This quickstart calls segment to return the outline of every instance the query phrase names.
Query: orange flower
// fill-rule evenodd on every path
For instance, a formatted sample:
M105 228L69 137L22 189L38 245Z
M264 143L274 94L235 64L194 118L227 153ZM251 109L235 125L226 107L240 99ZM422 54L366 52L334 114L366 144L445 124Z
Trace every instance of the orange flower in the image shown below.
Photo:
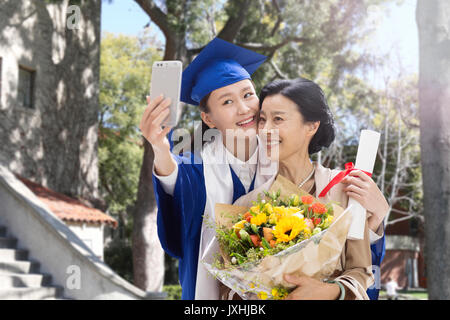
M307 204L312 204L314 199L311 195L305 195L307 196L302 196L301 199L302 203Z
M312 205L312 209L315 214L322 214L328 211L325 205L321 203L317 202Z

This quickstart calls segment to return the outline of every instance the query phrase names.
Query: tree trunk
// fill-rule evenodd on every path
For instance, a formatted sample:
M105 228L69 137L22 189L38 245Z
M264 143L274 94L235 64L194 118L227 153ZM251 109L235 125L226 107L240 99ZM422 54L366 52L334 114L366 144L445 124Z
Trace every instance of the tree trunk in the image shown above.
M140 288L147 291L162 291L165 267L164 260L164 252L161 246L157 233L157 207L153 189L152 176L152 171L154 155L151 145L144 138L144 153L139 182L137 199L134 211L133 226L133 262L134 284ZM187 51L183 41L182 43L178 37L174 37L166 40L166 48L163 60L172 60L177 59L183 61L184 66L187 59L185 55ZM183 57L180 53L184 53Z
M424 195L426 246L427 280L429 299L450 299L450 276L447 269L450 264L450 125L450 19L450 0L418 0L416 12L419 34L420 68L419 86L421 158Z
M156 221L156 216L157 210L152 181L152 166L154 155L151 145L145 140L144 147L144 155L143 164L141 168L137 199L133 215L132 249L133 255L133 266L134 284L138 287L145 291L162 291L164 280L164 252L162 248L157 234Z
M157 232L157 207L153 189L152 176L152 171L154 155L151 145L144 138L144 153L139 182L137 199L134 210L132 242L134 284L138 287L146 291L162 291L164 280L165 265L164 262L164 253L159 240ZM185 34L181 34L170 30L170 26L167 22L167 17L150 1L141 0L143 1L136 1L155 23L161 27L166 37L165 50L163 60L181 60L185 66L188 61L185 40Z

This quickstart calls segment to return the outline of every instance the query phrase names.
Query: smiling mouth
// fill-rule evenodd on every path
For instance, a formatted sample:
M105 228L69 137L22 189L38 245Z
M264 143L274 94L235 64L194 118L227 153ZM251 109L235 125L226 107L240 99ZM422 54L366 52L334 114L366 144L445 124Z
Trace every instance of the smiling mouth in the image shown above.
M273 136L270 134L269 134L265 137L264 141L265 140L266 147L270 149L270 148L275 147L281 144L282 142L281 138L280 140L278 136L279 135Z
M266 146L269 148L276 146L279 146L277 145L281 144L281 140L268 140L270 141L266 141Z
M256 116L252 116L242 121L236 123L237 126L243 127L247 127L251 126L256 123Z

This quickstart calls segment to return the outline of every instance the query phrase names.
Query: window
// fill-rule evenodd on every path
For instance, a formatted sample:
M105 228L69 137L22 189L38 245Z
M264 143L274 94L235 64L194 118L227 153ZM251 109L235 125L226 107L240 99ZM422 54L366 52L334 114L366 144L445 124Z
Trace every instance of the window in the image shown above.
M21 106L25 108L34 109L34 87L35 71L29 69L19 65L19 76L18 97L18 101Z

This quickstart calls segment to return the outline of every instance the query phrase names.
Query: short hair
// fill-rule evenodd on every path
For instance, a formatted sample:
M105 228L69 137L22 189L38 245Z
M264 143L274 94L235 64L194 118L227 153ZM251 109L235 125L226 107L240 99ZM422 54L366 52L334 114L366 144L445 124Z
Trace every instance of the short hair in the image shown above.
M263 87L260 96L260 109L261 109L264 99L269 96L280 94L294 102L297 106L305 121L310 122L320 121L320 126L312 139L308 147L308 152L310 155L318 152L324 147L329 147L335 138L335 130L333 116L330 110L323 92L321 88L314 82L304 78L300 77L292 80L276 80Z

